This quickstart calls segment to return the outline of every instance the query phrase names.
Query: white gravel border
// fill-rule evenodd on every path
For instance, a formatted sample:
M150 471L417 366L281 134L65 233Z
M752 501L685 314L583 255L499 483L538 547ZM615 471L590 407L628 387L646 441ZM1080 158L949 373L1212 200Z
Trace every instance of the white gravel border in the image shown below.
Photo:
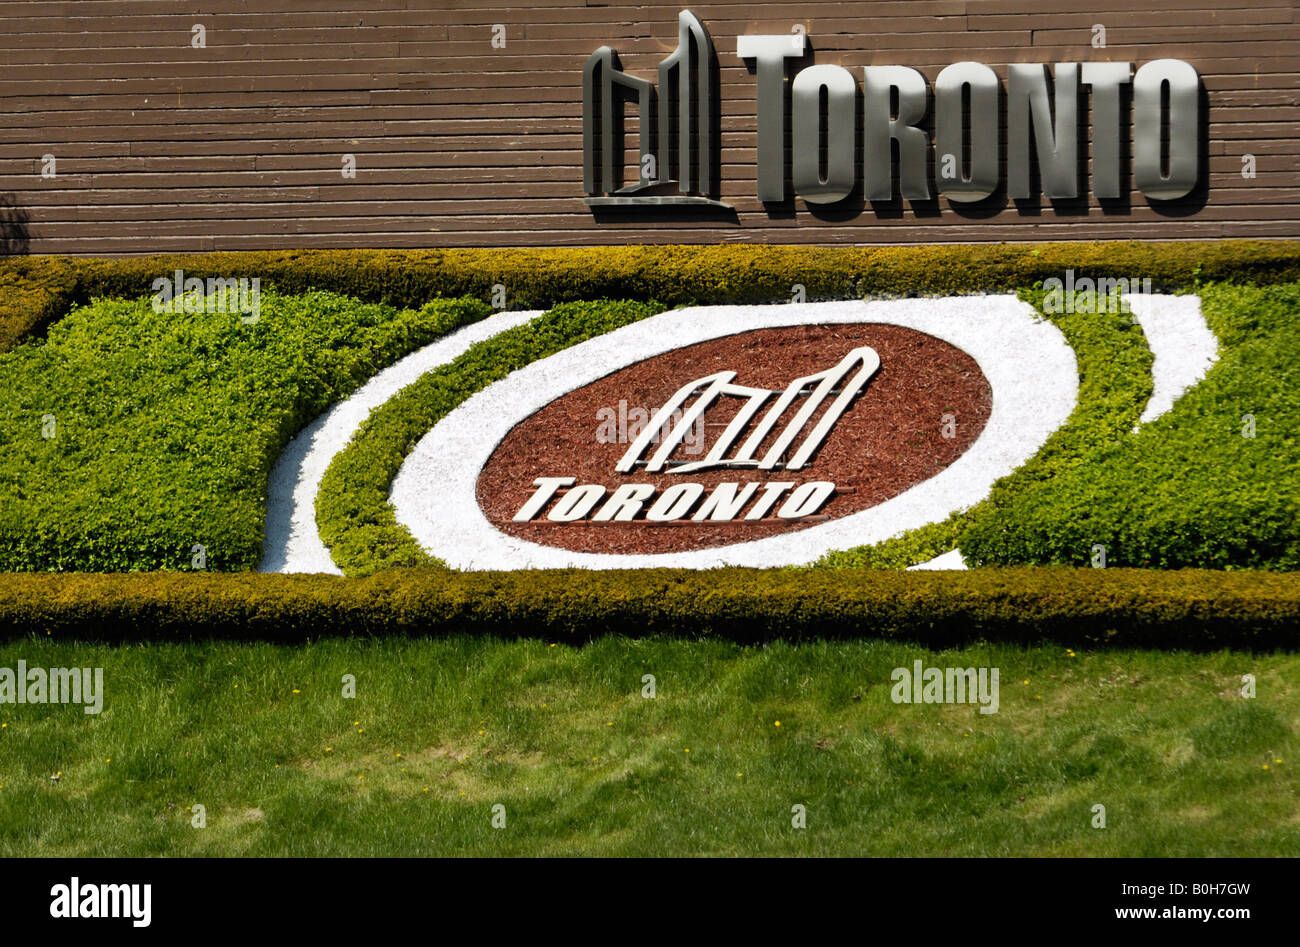
M435 342L408 355L381 371L345 400L337 403L298 433L285 448L269 476L267 497L267 517L263 555L257 571L289 573L323 573L342 575L319 536L315 518L315 503L323 477L334 456L344 449L371 411L428 372L455 359L473 345L539 316L541 311L506 311L460 328Z
M1219 349L1218 342L1204 317L1199 296L1190 295L1132 294L1124 297L1142 329L1154 358L1151 368L1153 391L1133 431L1165 414L1187 390L1204 379L1211 366L1218 360Z
M907 567L907 571L944 571L967 570L968 568L963 556L959 549L953 549L930 560Z
M458 569L709 567L736 565L766 567L810 562L826 552L881 541L966 508L985 497L994 481L1022 465L1070 415L1077 401L1078 373L1074 354L1058 329L1013 295L980 296L753 306L695 307L667 312L606 334L529 365L471 397L440 422L420 441L396 475L390 496L397 518L426 550ZM580 553L531 543L500 532L481 513L474 494L477 477L496 446L517 423L555 399L627 365L687 345L756 328L839 322L873 322L903 326L936 336L973 356L993 388L993 409L981 436L957 461L936 476L875 507L802 530L721 547L671 554L604 554ZM566 475L558 464L552 475Z

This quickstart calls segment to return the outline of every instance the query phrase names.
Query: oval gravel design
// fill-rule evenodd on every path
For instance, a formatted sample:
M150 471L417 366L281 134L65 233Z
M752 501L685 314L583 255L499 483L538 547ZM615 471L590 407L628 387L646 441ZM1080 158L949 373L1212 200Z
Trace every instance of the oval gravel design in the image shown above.
M839 323L758 329L682 347L623 368L555 400L510 431L479 476L479 505L498 530L543 545L594 553L663 553L723 546L799 529L874 506L931 477L958 458L981 433L991 407L991 390L972 357L931 335L897 326ZM808 462L798 472L715 466L691 472L618 473L615 466L636 438L636 418L630 432L626 412L640 408L645 419L704 371L736 370L735 384L774 392L735 437L733 455L791 381L828 370L859 347L868 347L880 360L879 367L832 426ZM835 490L817 510L817 519L781 519L773 508L756 521L737 514L724 521L686 517L658 524L643 516L631 521L557 523L540 514L527 524L512 519L535 491L534 479L559 474L575 477L580 484L600 484L610 497L627 482L653 485L658 492L691 482L711 491L724 483L748 484L755 498L744 506L755 507L762 482L834 482ZM699 461L748 399L724 396L713 402L670 457L680 465ZM800 408L793 402L763 441L770 446ZM623 436L611 418L623 410ZM946 433L941 419L951 411L953 426ZM816 413L804 425L799 441L815 423Z
M390 496L398 519L427 551L459 569L692 567L789 565L812 561L827 551L876 542L940 519L985 497L993 483L1031 457L1074 410L1078 389L1077 362L1062 333L1031 307L1010 295L838 302L791 305L694 307L661 314L580 344L532 364L472 396L423 437L396 476ZM583 553L538 545L498 531L480 511L474 491L478 476L495 448L516 424L554 400L629 364L690 344L758 328L811 324L874 323L910 328L937 337L972 356L993 388L993 408L983 432L964 454L939 474L872 508L795 532L703 550L648 555Z

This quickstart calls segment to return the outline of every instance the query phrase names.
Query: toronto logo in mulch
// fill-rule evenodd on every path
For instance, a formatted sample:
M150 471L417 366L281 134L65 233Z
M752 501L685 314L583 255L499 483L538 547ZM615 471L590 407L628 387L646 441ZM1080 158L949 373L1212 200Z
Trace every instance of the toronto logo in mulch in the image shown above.
M477 479L476 496L484 515L499 531L543 545L593 553L670 553L728 545L801 529L873 507L934 476L957 460L980 435L992 409L992 389L973 357L943 340L900 325L846 323L758 329L689 345L629 365L558 398L513 427L492 453Z

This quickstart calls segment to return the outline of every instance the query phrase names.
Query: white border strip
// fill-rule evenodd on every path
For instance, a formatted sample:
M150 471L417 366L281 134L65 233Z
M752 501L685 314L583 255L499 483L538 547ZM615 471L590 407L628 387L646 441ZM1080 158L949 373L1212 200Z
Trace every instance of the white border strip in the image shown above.
M1062 333L1035 310L1012 295L780 305L695 307L667 312L592 339L527 366L469 398L429 432L407 458L394 481L390 497L398 519L424 548L456 569L711 567L733 565L766 567L810 562L827 551L874 543L941 519L984 498L994 482L1031 458L1075 408L1078 389L1077 362ZM672 554L598 554L573 552L524 541L498 531L480 512L475 493L477 477L501 439L519 422L557 398L628 365L680 347L757 328L859 322L899 325L928 333L967 352L976 360L993 389L993 409L980 438L954 463L934 477L875 507L801 530L727 546Z
M342 451L372 410L381 405L428 372L455 359L472 346L499 333L524 324L539 315L541 311L514 311L497 313L456 330L433 343L407 355L372 378L358 390L311 422L290 441L275 464L268 481L266 532L259 572L342 574L319 537L315 517L315 503L324 474L335 455Z
M1204 318L1199 297L1192 295L1158 295L1133 294L1124 296L1142 329L1153 357L1151 372L1153 385L1152 393L1134 431L1166 413L1187 390L1204 379L1211 366L1218 360L1219 348L1217 339Z

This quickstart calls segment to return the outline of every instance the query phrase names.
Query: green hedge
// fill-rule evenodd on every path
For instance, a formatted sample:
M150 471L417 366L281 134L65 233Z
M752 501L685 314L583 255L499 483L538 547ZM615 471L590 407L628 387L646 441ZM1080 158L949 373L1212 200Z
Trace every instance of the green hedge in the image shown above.
M405 527L398 523L388 499L391 484L407 455L435 424L474 393L530 363L581 342L663 311L657 302L601 301L562 304L522 326L477 344L450 363L427 374L372 412L346 448L330 463L317 496L316 511L320 535L336 564L348 575L366 574L385 567L440 564L421 549Z
M884 637L944 646L977 639L1096 646L1206 648L1295 648L1300 634L1300 574L1045 568L1016 568L945 574L866 571L807 572L731 569L694 572L680 570L495 572L455 574L426 569L389 570L366 578L234 574L0 575L0 637L43 635L112 640L226 638L300 640L328 636L486 634L582 639L608 634L716 635L738 640Z
M0 259L0 351L6 351L26 337L39 335L52 323L66 314L78 297L77 265L75 261L61 258L20 258Z
M573 250L301 251L183 255L105 260L26 256L0 261L0 350L21 336L42 333L70 306L93 295L141 297L155 278L179 267L190 276L261 276L265 288L339 287L359 297L407 306L455 291L487 297L497 281L506 285L508 306L545 305L555 299L615 293L673 303L782 300L794 282L805 284L809 299L872 294L1009 289L1062 273L1150 278L1157 289L1197 286L1226 349L1222 362L1166 416L1134 437L1127 433L1149 391L1149 357L1135 327L1097 315L1056 319L1081 360L1080 410L1028 465L997 484L990 498L975 509L874 547L831 554L822 565L902 567L959 546L974 563L1085 562L1094 543L1104 544L1113 565L1295 568L1300 562L1297 534L1300 452L1290 419L1296 416L1300 243L1231 241L1215 243L1110 243L898 248L696 247L622 247ZM342 567L352 572L431 561L393 519L386 492L401 460L434 421L460 399L523 363L614 327L589 303L559 309L552 319L589 318L535 343L524 329L492 341L417 387L422 394L385 405L360 444L337 459L317 505L322 532ZM67 462L56 479L25 482L11 473L0 485L0 568L142 568L176 567L186 545L125 513L104 519L101 501L87 505L79 466ZM103 374L95 356L78 377L22 378L27 393L0 407L0 445L19 459L31 450L33 398L49 390L62 398L95 398L82 379ZM211 563L220 568L247 568L256 558L250 545L218 530L204 530L235 555ZM136 466L121 464L140 444L110 460L130 477L143 470L159 488L169 477L154 458ZM1253 441L1234 436L1243 413L1255 413L1259 433ZM284 440L310 415L296 408L282 419ZM111 388L100 386L98 412L112 419ZM102 478L105 460L82 454L89 476ZM118 416L109 445L116 450L128 431ZM179 490L206 472L170 477ZM123 554L124 549L160 548L166 556ZM187 519L186 535L216 512ZM76 511L47 518L41 513L55 507ZM1229 277L1237 287L1206 282ZM81 510L100 510L84 522Z
M1074 467L1061 467L1051 479L994 495L989 508L958 541L972 564L1087 564L1094 544L1104 545L1109 565L1157 568L1300 569L1300 301L1300 284L1263 287L1213 285L1201 289L1202 312L1220 342L1220 358L1203 381L1185 393L1168 413L1133 434L1099 439ZM1253 431L1247 428L1246 415L1254 419Z
M237 312L154 312L149 299L95 301L52 326L46 340L31 340L0 356L0 569L110 571L189 568L195 545L204 546L207 570L255 569L262 552L268 472L289 439L311 419L391 362L463 323L489 314L490 307L476 300L436 301L418 310L400 310L320 292L291 297L264 290L257 322L245 324Z
M1079 276L1150 278L1155 289L1189 288L1209 279L1261 284L1300 280L1300 243L1287 241L1150 242L1105 242L880 248L760 246L643 246L543 249L249 251L103 259L27 257L0 259L0 347L34 330L73 304L98 296L136 297L149 293L152 280L180 269L195 277L258 277L288 294L320 289L401 307L416 307L436 297L471 296L487 300L495 283L505 285L509 308L547 308L560 302L604 298L657 299L668 305L767 302L790 299L793 284L803 284L809 299L834 299L873 295L941 294L1018 289L1073 268Z
M827 554L819 564L834 567L905 567L959 547L970 565L1088 565L1095 545L1104 546L1109 565L1153 568L1300 569L1300 437L1292 420L1300 415L1300 283L1260 287L1211 284L1199 288L1203 311L1220 344L1220 358L1204 379L1181 397L1166 415L1130 433L1151 391L1150 358L1141 331L1123 314L1082 314L1050 316L1067 337L1080 363L1080 402L1071 418L1028 463L996 483L989 497L967 511L877 545ZM1255 418L1254 437L1243 437L1244 415ZM1021 291L1025 300L1041 304L1042 291Z
M1153 358L1140 327L1133 323L1131 314L1117 313L1043 314L1061 330L1076 358L1080 377L1077 406L1064 425L1050 436L1042 448L1021 467L996 482L987 498L967 510L958 512L939 523L931 524L878 544L828 553L817 564L829 567L906 568L958 547L969 560L968 534L975 525L1013 503L1015 498L1040 485L1047 488L1066 472L1085 465L1092 454L1105 451L1130 433L1152 391L1151 367ZM1042 290L1021 291L1022 300L1041 308Z

